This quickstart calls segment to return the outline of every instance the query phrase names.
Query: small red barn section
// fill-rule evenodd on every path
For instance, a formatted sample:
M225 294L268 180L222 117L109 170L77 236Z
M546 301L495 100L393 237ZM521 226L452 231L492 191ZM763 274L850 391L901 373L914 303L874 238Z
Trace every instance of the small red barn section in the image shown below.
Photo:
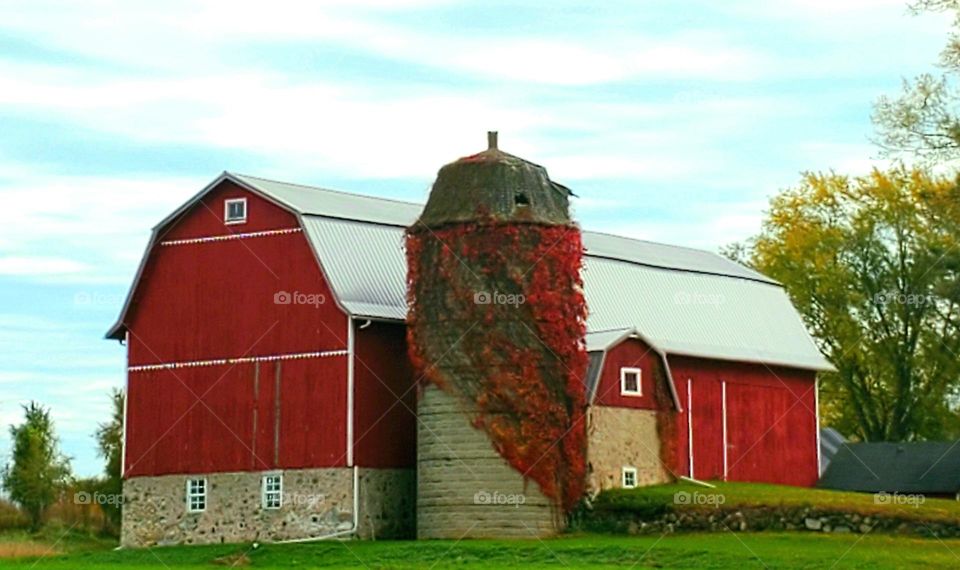
M127 402L124 441L124 545L371 538L412 536L416 514L417 385L407 353L404 230L418 219L422 206L225 172L155 227L120 317L107 336L125 343L128 351ZM818 472L816 372L831 368L817 350L782 287L766 277L712 253L585 231L584 290L589 311L586 342L591 364L583 374L588 396L590 483L594 489L649 484L680 476L812 485ZM454 463L450 473L482 498L499 492Z
M812 487L818 479L819 457L816 370L747 362L736 362L665 354L633 328L588 335L591 363L588 373L590 486L595 492L607 488L631 487L666 482L682 476L703 480L762 482Z

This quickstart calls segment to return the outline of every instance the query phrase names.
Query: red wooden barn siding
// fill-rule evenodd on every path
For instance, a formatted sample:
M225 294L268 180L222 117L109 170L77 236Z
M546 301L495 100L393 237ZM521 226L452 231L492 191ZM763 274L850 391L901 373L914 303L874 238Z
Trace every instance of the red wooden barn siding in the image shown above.
M817 455L817 425L815 413L815 372L757 364L675 356L668 356L671 370L684 411L675 416L673 464L666 467L676 475L689 475L688 414L690 409L688 378L691 387L693 414L694 476L704 480L724 478L723 438L723 381L727 386L727 480L778 483L811 487L818 478ZM655 372L662 368L659 356L639 339L628 339L607 351L596 392L594 405L650 409L657 409L654 394ZM643 397L620 395L620 371L621 367L636 367L642 370Z
M288 468L334 466L346 464L346 354L321 358L261 363L257 381L254 364L230 365L130 373L125 476ZM127 318L130 365L283 354L346 349L347 316L337 307L302 231L290 234L183 245L154 245ZM299 227L295 215L226 181L178 219L160 241ZM246 196L248 203L248 223L227 226L223 222L223 199ZM280 291L322 295L324 302L318 305L274 304L274 295ZM281 370L279 406L276 391L276 366Z
M408 357L405 324L373 322L363 328L358 324L355 335L355 463L362 467L393 468L414 466L416 453L416 392L413 369Z
M727 480L763 482L807 486L814 485L818 477L817 454L817 428L815 393L815 372L757 364L672 356L668 359L685 411L678 415L677 464L674 469L681 474L688 474L687 455L688 428L687 416L691 407L688 380L692 392L694 476L699 479L724 479L723 447L723 382L726 382L727 410Z
M644 343L637 339L627 339L608 350L604 358L603 366L594 397L594 404L608 406L647 409L654 410L658 408L654 396L655 370L662 368L659 361L659 356ZM622 367L641 368L642 396L621 395L620 372Z

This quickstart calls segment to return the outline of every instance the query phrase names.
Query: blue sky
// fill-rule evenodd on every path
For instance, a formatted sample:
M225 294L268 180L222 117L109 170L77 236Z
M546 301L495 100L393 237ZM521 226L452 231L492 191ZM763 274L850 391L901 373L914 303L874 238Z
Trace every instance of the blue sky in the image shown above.
M440 165L485 147L485 131L499 128L501 148L540 163L580 195L574 209L584 227L712 250L757 232L768 197L798 181L800 171L833 169L858 174L883 163L869 141L871 104L878 95L896 92L901 79L931 70L950 26L943 15L911 16L902 0L661 1L584 3L553 0L549 3L421 1L265 2L16 2L0 0L0 353L0 426L20 420L19 404L35 398L52 408L64 447L81 476L101 471L91 433L109 414L108 390L123 385L125 352L101 337L116 317L149 235L149 228L224 170L404 199L422 200ZM0 436L0 462L10 455L6 430Z

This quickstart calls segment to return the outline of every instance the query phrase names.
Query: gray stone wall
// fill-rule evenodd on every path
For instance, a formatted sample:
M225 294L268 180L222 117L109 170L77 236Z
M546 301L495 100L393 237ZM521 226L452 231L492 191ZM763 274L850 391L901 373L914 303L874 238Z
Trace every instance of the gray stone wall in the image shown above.
M928 538L960 538L960 523L951 521L919 520L910 516L909 506L891 507L890 512L869 514L835 511L796 506L726 506L692 508L646 516L621 510L589 513L583 521L580 530L605 533L662 535L677 532L726 532L791 531L846 534L844 533L875 534L882 533L912 535ZM722 496L705 488L702 496Z
M417 537L426 539L499 538L528 538L554 535L563 525L552 501L542 494L535 482L527 481L495 452L486 434L472 426L460 402L434 386L427 386L419 402L417 497Z
M280 509L270 510L261 508L261 478L264 472L243 472L130 478L124 482L124 502L121 543L125 548L174 544L199 544L259 541L269 542L313 537L351 530L353 523L353 471L347 467L322 469L280 470L268 473L283 473L283 504ZM357 537L400 537L413 535L415 472L410 469L359 469L360 510ZM185 492L187 478L206 477L208 486L206 511L197 513L187 512Z
M592 406L588 411L588 465L590 469L588 476L588 490L593 493L622 486L622 470L625 465L637 468L638 486L652 485L670 481L670 476L660 460L660 445L655 411L650 410L600 406Z
M405 539L416 538L416 469L360 469L360 489L359 508L360 514L357 537L367 539Z

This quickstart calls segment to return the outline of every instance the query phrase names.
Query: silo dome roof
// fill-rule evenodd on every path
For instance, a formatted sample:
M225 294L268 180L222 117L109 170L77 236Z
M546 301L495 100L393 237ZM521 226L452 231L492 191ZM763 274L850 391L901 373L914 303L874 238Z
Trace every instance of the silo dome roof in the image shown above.
M485 151L461 158L441 168L420 218L419 222L432 228L452 223L487 222L515 222L560 225L570 224L569 209L570 190L558 183L551 181L544 167L502 151L496 146L496 133L490 133L490 147Z

